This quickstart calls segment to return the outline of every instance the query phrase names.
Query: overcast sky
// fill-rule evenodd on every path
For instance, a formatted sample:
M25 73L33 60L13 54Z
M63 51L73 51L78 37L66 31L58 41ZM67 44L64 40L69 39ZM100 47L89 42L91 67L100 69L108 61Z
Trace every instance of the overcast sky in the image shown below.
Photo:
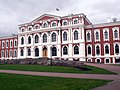
M65 16L71 13L75 14L84 13L92 23L102 23L106 22L107 17L111 17L112 18L117 17L118 20L120 20L120 1L118 0L0 0L0 36L7 36L12 34L13 33L17 33L18 31L18 25L21 24L28 22L29 22L43 14L50 14L62 16ZM56 11L56 8L59 8L60 12Z

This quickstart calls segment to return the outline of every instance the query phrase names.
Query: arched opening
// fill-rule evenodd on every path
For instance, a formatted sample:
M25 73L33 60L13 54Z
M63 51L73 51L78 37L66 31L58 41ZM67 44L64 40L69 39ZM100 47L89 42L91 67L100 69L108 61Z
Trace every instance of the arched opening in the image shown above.
M53 56L57 56L57 48L56 47L52 47L51 50L52 57Z
M29 47L28 52L28 56L31 56L31 49Z
M28 40L28 44L31 44L31 37L29 35Z
M45 48L44 46L42 50L43 56L43 57L47 57L47 52L48 54L47 50L46 46Z
M74 40L78 40L78 31L75 30L74 35Z
M109 46L107 44L105 47L105 54L109 54Z
M22 36L21 41L21 45L25 44L24 43L24 38Z
M47 35L45 33L43 36L43 43L46 43L47 41Z
M63 55L68 55L68 49L65 45L63 48Z
M35 37L35 43L38 43L39 41L39 36L37 34Z
M35 57L39 57L39 49L37 48L35 48Z
M63 41L67 41L67 32L64 32L63 35Z
M110 63L110 60L108 59L106 59L106 63Z
M100 63L100 59L97 59L96 62L99 63Z
M52 38L52 42L56 42L56 33L52 33L51 38Z
M79 54L79 47L76 45L74 48L74 54Z

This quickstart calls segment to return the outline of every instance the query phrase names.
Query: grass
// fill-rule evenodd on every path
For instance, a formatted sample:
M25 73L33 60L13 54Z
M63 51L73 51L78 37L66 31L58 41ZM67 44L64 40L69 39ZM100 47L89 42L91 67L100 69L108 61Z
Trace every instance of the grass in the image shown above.
M91 70L83 71L82 71L76 68L70 67L55 66L47 66L33 65L9 65L5 64L7 65L0 65L0 69L3 70L16 70L27 71L31 71L46 72L54 72L69 73L73 73L88 74L114 74L114 73L103 69L91 66L85 66L83 67L87 68Z
M111 81L101 80L95 80L85 79L81 79L65 78L49 77L41 77L37 76L23 75L7 74L0 73L0 86L1 90L89 90L93 88L101 86L106 84Z

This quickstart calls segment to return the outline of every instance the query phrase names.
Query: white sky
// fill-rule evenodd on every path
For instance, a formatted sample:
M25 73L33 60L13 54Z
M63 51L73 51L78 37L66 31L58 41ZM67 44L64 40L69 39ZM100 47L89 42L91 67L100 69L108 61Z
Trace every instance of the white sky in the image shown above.
M118 0L0 0L0 36L7 36L12 34L13 33L17 33L18 29L18 25L21 24L28 22L29 22L43 14L51 14L61 16L65 16L71 13L75 14L84 13L92 23L102 23L106 22L107 17L111 17L112 18L116 17L119 21L120 19L120 1ZM56 11L56 8L59 8L60 12Z

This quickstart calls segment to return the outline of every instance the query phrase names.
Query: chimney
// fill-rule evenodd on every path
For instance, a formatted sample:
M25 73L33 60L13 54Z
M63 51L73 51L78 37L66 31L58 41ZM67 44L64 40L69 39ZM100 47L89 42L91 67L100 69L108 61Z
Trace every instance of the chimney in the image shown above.
M107 23L110 23L111 22L111 18L109 17L107 17Z

